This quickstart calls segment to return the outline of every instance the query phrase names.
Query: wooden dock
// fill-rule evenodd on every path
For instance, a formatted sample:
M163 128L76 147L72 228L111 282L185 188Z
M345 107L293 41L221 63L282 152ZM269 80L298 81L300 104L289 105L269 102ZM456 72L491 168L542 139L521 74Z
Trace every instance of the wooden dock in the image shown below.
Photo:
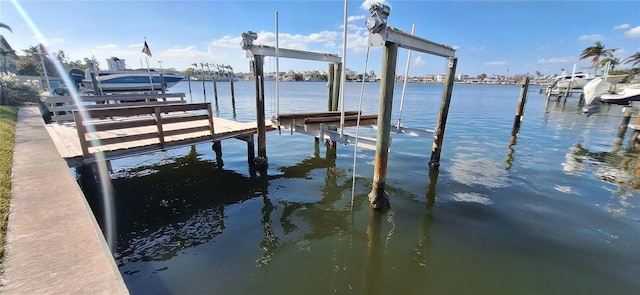
M169 102L152 100L147 102L136 103L93 105L85 109L70 108L64 112L73 118L73 122L65 122L45 124L46 129L53 141L59 154L73 167L94 162L103 157L107 160L205 142L213 143L232 138L243 140L248 143L248 158L254 157L253 137L257 132L257 122L242 123L213 117L210 103L199 103ZM272 124L265 120L268 131L275 130Z

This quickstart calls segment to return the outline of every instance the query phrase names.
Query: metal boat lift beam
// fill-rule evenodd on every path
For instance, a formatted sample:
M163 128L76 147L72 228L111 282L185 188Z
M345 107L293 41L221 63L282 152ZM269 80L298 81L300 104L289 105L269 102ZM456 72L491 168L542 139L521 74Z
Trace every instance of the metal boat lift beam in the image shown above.
M389 14L389 7L378 3L370 8L372 14L366 22L366 25L370 32L369 41L369 46L384 46L386 42L396 43L400 47L424 53L449 58L455 57L455 49L450 46L433 42L407 33L403 31L387 25L387 18Z
M311 52L305 51L282 48L278 48L277 52L275 47L264 45L253 44L253 40L258 36L254 33L250 31L242 34L243 40L241 44L242 48L246 51L247 57L251 58L256 55L265 56L297 59L328 62L340 64L342 62L340 57L335 54Z
M282 48L278 48L278 52L277 56L281 58L286 58L317 61L336 63L341 63L341 58L337 55L325 53L310 52L290 49ZM247 57L251 58L256 55L275 57L276 55L276 51L275 47L264 45L253 45L250 49L245 49L247 53Z

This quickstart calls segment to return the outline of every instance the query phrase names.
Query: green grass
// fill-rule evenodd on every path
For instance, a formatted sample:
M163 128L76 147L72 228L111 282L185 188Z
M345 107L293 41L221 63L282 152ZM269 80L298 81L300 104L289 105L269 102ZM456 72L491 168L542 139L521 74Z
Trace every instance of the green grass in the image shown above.
M11 180L13 157L15 138L15 127L17 118L18 108L9 106L0 106L0 272L3 270L2 263L4 256L5 235L6 235L10 201L11 195Z

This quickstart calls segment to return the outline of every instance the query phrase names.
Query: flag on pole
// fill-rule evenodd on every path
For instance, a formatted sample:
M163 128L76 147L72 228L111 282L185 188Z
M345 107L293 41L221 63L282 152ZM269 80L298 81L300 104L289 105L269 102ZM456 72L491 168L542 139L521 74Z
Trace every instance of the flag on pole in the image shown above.
M144 46L142 52L143 54L144 52L147 56L152 57L152 54L146 41L144 42Z

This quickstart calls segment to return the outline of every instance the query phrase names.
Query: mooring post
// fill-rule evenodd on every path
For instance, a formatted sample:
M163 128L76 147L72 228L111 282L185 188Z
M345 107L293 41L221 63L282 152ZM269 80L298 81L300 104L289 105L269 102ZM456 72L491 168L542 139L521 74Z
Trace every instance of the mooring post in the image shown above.
M217 84L215 77L212 77L213 87L214 97L214 99L217 103L218 99L218 95Z
M94 89L94 95L103 95L101 87L99 85L95 72L91 72L90 74L92 82L92 85Z
M616 138L614 141L614 145L620 145L624 139L631 116L633 112L631 107L624 107L622 111L624 114L622 119L618 127L618 133Z
M251 135L246 138L247 143L247 157L249 165L252 166L254 162L255 158L255 150L254 137L255 136Z
M266 169L268 166L268 159L266 153L266 137L265 114L264 91L263 66L264 56L260 55L254 55L254 69L256 100L256 107L257 113L256 117L258 130L258 155L253 161L257 169Z
M334 73L335 69L333 63L329 63L328 68L327 86L328 88L328 106L327 111L332 111L333 100L334 94L334 81Z
M341 84L340 77L341 79L341 73L343 65L341 64L336 64L335 69L333 83L333 95L331 103L331 107L330 111L338 111L339 99L339 94L341 90L340 86Z
M440 107L440 111L434 134L434 139L431 158L429 162L429 167L436 167L440 165L440 159L442 148L448 114L454 83L454 78L457 65L457 57L448 58L448 64L446 76L445 87L444 89Z
M234 87L234 83L233 79L234 75L233 76L233 72L231 69L229 80L230 78L230 85L231 97L232 101L235 101Z
M189 76L187 76L188 85L190 98L190 102L192 102L192 96L191 81L191 77Z
M513 125L513 131L515 131L511 133L517 133L517 129L519 129L521 124L522 119L524 112L524 108L526 104L527 99L527 95L529 83L529 77L526 77L524 82L521 86L521 88L519 100L516 110L515 117Z
M202 78L203 92L204 100L206 103L206 91L205 82L204 67L204 63L200 62L202 63L200 63L202 67Z
M390 142L391 120L394 87L395 81L395 73L398 47L398 43L386 42L383 50L382 71L382 76L380 88L380 93L378 119L378 127L376 145L376 150L372 190L368 196L370 204L373 208L385 208L390 206L388 196L385 189L388 155Z

